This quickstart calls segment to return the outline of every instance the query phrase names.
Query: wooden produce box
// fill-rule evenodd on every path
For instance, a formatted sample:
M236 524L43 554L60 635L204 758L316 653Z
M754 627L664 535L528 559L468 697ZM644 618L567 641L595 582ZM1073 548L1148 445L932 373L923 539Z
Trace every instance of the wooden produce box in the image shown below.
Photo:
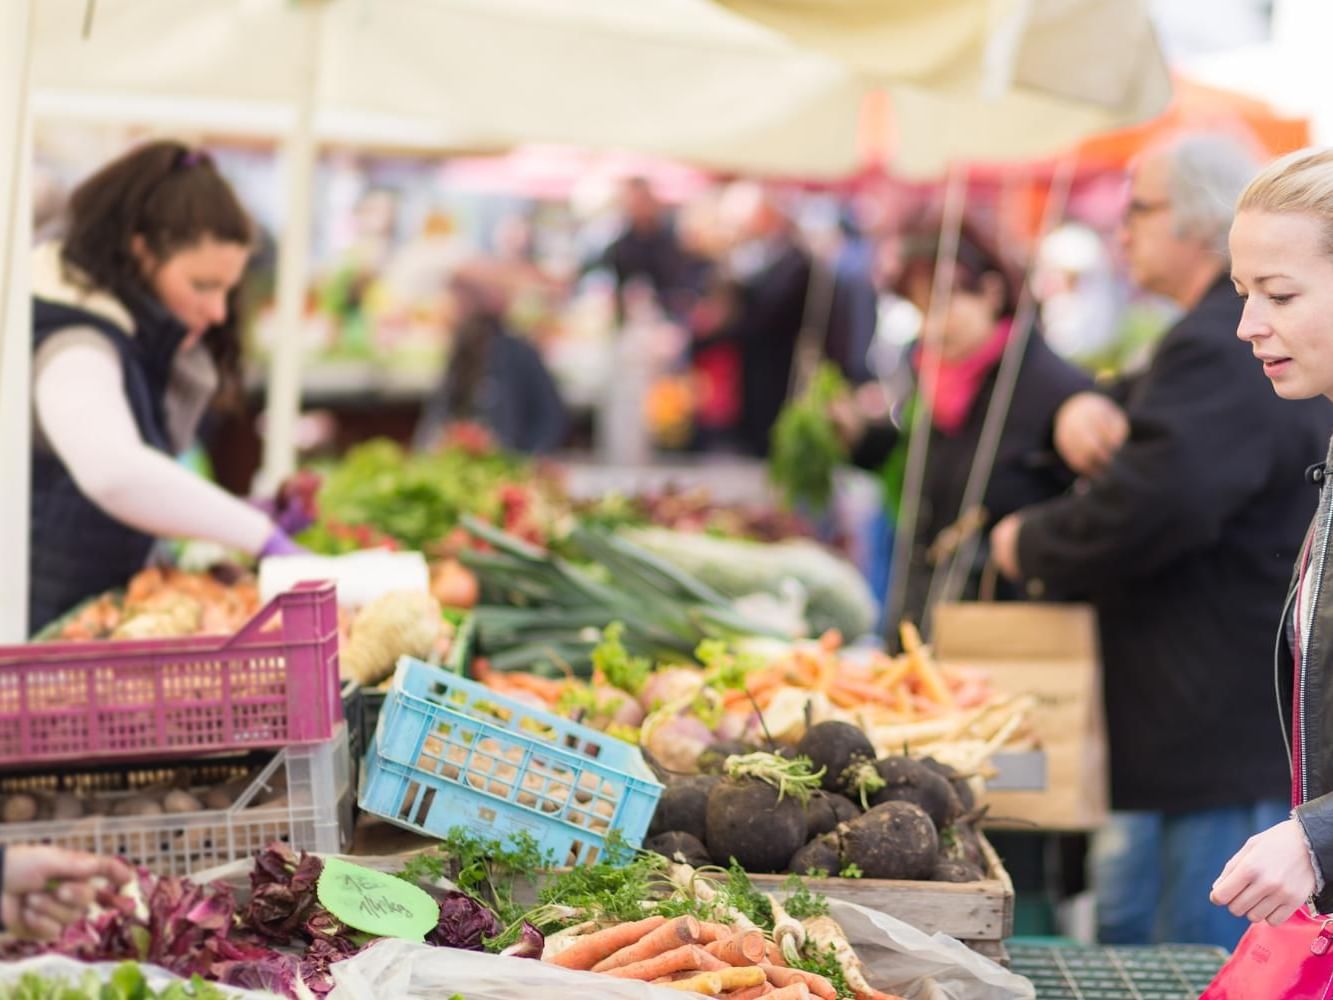
M1032 694L1038 700L1029 722L1046 762L1046 787L1040 790L989 790L983 800L989 807L987 826L1027 830L1090 831L1106 821L1109 799L1106 737L1095 613L1086 605L1002 602L942 604L934 612L933 652L938 663L983 668L998 691L1010 695Z
M982 851L987 861L987 879L969 883L869 879L863 878L804 878L811 892L856 904L893 916L929 934L942 933L957 939L979 953L1000 962L1008 961L1002 942L1013 934L1014 894L1012 882L1001 861L983 834L979 838ZM768 893L781 893L783 884L789 875L750 875L755 887Z

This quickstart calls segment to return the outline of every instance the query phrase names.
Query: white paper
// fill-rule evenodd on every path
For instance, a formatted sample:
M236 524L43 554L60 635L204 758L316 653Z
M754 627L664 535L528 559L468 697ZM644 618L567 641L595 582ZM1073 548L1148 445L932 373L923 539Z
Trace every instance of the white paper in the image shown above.
M296 555L267 557L260 562L259 583L261 600L266 601L302 582L331 580L336 584L339 605L346 608L359 608L388 592L408 590L428 591L429 587L429 570L423 553L382 550L369 550L338 556Z

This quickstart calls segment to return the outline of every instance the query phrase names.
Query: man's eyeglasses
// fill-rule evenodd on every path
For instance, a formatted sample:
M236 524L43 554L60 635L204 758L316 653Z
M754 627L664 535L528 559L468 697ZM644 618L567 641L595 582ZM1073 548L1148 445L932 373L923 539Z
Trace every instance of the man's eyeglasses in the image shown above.
M1170 207L1170 202L1166 200L1152 201L1145 201L1137 199L1132 199L1127 204L1124 211L1125 219L1131 219L1160 211Z

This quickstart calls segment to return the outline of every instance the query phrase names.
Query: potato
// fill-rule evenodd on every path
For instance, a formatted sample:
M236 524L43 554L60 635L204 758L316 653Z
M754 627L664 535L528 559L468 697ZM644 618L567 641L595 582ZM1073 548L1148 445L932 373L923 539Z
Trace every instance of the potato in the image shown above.
M52 799L52 819L60 821L67 821L81 818L84 814L84 802L77 796L70 793L59 793Z
M167 793L162 802L163 811L168 814L177 814L197 812L202 811L204 807L202 802L189 792L177 789Z
M39 807L36 798L30 795L20 793L9 796L6 800L0 815L5 823L19 823L32 822L37 818Z
M156 800L145 795L133 795L119 800L113 807L112 816L155 816L162 815L163 811L162 805Z
M231 807L234 801L234 797L226 786L216 786L209 789L203 794L202 801L203 808L211 810L225 810Z

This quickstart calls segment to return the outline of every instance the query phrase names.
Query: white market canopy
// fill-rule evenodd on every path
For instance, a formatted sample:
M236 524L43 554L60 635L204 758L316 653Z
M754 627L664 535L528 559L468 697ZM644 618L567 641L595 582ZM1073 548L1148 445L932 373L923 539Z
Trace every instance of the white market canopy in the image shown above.
M0 288L5 334L0 347L0 550L10 571L0 575L0 642L25 635L29 426L28 186L32 114L168 124L193 130L225 127L284 139L287 213L280 241L278 316L283 329L297 329L306 285L310 212L309 184L316 144L326 140L442 151L503 149L529 142L626 149L725 170L805 177L838 177L866 164L868 113L885 113L869 96L887 90L892 96L893 168L901 174L932 175L956 160L997 160L1051 155L1096 132L1146 119L1164 109L1171 88L1141 0L5 0L0 5L0 170L0 232L8 252ZM293 431L300 398L297 337L281 338L271 374L265 468L270 481L294 462Z
M1153 116L1169 98L1168 75L1141 0L41 0L35 6L34 94L39 113L95 113L98 117L234 123L274 135L291 131L301 101L311 96L320 137L440 150L500 150L526 141L629 149L721 169L811 177L843 175L865 164L863 98L879 88L892 92L895 172L919 176L938 175L953 159L998 160L1050 155L1091 134Z

